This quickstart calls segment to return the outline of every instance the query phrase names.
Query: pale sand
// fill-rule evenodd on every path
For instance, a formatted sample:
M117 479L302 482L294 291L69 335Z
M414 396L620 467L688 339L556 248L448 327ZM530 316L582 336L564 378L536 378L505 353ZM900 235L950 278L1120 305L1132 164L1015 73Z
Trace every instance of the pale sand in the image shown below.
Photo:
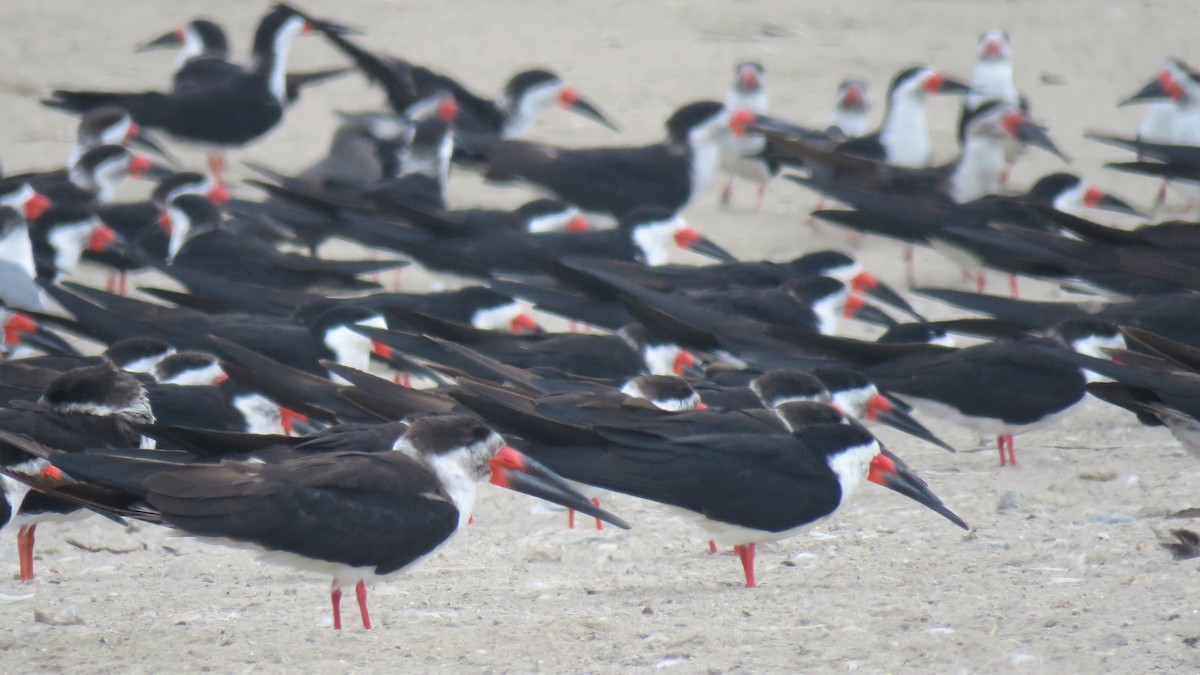
M609 672L673 667L677 671L1143 672L1200 669L1197 562L1175 562L1157 545L1155 531L1195 523L1161 516L1194 505L1198 466L1166 432L1138 428L1131 416L1094 401L1058 427L1018 439L1019 468L999 470L994 451L952 455L885 431L880 433L976 531L968 537L936 515L884 490L865 487L844 512L809 535L760 548L758 590L744 590L736 557L707 555L702 535L647 504L616 496L607 505L637 526L633 532L565 530L562 515L545 513L526 498L486 490L474 526L429 561L370 594L376 631L359 629L352 601L346 602L347 631L331 632L325 579L260 564L244 553L205 546L141 524L128 533L98 518L39 531L37 583L18 583L11 536L0 545L2 671L412 671ZM766 64L775 113L823 125L837 81L852 75L869 80L878 115L890 73L923 61L969 78L977 33L997 25L1012 32L1020 86L1076 168L1144 205L1156 186L1101 170L1102 162L1127 157L1081 138L1090 129L1133 133L1142 111L1114 109L1113 103L1138 88L1167 53L1190 58L1199 6L1192 2L788 2L396 2L352 0L327 7L334 17L368 29L365 44L439 67L489 94L516 68L543 63L561 72L624 127L620 136L562 112L548 113L529 136L563 144L636 143L660 137L661 121L678 103L723 95L736 61L752 57ZM8 171L55 164L67 154L72 122L36 104L51 88L158 88L166 82L171 56L132 54L133 46L202 11L230 26L239 51L266 4L135 0L120 2L6 0L1 6L0 158ZM801 224L815 196L777 182L760 214L748 211L752 190L740 184L734 211L719 211L714 190L688 213L692 223L740 255L786 258L804 250L847 245L842 233ZM370 109L382 99L355 78L307 92L279 132L234 159L254 159L286 172L322 154L337 109ZM516 203L528 193L484 187L460 171L454 181L454 204ZM898 245L872 238L857 252L891 283L903 281ZM957 101L931 102L938 156L951 157ZM317 40L303 40L293 50L296 69L341 64L340 56ZM959 286L958 268L927 252L919 254L922 284ZM1017 169L1014 186L1062 166L1036 150ZM968 433L931 421L934 430L962 449L978 444ZM134 550L122 554L84 552L67 541ZM997 503L1009 490L1019 494L1015 508L998 512ZM1050 297L1049 287L1022 282L1033 296ZM1102 524L1105 514L1126 514L1130 523ZM941 318L952 313L921 301L918 306ZM1042 73L1063 79L1063 87L1041 84Z

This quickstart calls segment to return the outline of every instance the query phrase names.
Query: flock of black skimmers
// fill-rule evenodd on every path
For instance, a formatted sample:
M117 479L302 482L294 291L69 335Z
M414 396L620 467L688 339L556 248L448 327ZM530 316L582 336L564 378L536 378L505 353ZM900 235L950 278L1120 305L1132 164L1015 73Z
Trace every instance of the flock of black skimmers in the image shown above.
M639 147L563 147L520 139L535 117L559 107L618 132L602 109L549 69L519 72L490 100L440 72L370 50L361 32L280 3L261 17L247 61L234 61L221 26L199 18L139 48L180 50L171 82L147 92L54 91L43 103L80 119L65 168L6 174L0 182L0 296L6 360L0 361L0 526L17 534L21 579L33 580L38 524L92 515L147 521L332 576L333 626L339 629L341 591L353 585L365 628L368 585L425 558L471 521L479 481L528 493L619 527L630 526L601 507L602 490L660 503L700 525L713 548L733 546L753 588L756 543L783 539L835 513L864 481L883 485L968 528L909 466L870 431L882 423L924 443L954 451L911 414L914 409L996 439L1001 466L1017 464L1013 435L1062 419L1091 394L1168 429L1200 455L1200 228L1186 221L1117 229L1088 219L1099 208L1146 216L1070 172L1047 175L1023 193L1006 186L1009 168L1029 151L1060 152L1015 87L1008 35L994 30L980 37L973 79L961 82L929 66L904 69L889 82L881 127L872 131L866 83L845 81L828 124L769 115L765 67L740 63L725 101L683 102L666 121L662 142ZM970 313L970 318L931 322L846 253L820 249L788 261L740 260L684 222L682 213L717 181L749 181L761 191L777 176L824 197L812 219L902 242L909 262L916 244L949 255L980 281L986 269L1012 274L1012 297L948 289L911 290ZM1173 59L1130 100L1151 110L1136 137L1095 134L1094 139L1133 154L1110 167L1163 179L1163 193L1200 200L1200 73ZM259 165L248 185L225 184L225 153L272 133L311 86L358 74L384 92L379 111L343 113L325 158L293 176ZM510 211L446 204L446 182L458 171L525 186L543 196ZM961 97L958 159L933 166L926 99ZM330 43L347 61L324 72L287 72L293 40L309 33ZM458 290L418 293L381 291L378 275L411 263L442 276ZM1081 294L1081 302L1028 302L1016 298L1018 275L1048 280ZM185 171L159 138L209 148L206 171ZM331 238L368 248L361 260L324 260L317 252ZM152 182L144 201L113 201L126 178ZM80 283L78 272L100 265L111 275L104 290ZM704 267L669 263L675 247L716 259ZM837 336L851 319L874 341ZM953 347L951 334L985 338L971 346ZM125 275L139 270L145 283L130 294ZM807 214L796 214L797 239L805 238Z

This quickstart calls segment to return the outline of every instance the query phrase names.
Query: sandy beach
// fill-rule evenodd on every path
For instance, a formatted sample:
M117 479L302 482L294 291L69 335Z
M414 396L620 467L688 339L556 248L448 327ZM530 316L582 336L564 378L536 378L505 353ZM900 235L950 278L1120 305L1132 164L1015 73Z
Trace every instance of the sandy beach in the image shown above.
M703 534L652 504L617 496L604 505L635 525L633 531L565 529L565 515L523 497L484 487L474 525L424 563L371 591L374 631L361 630L349 602L347 630L331 631L327 579L258 563L251 554L202 544L150 525L119 526L99 518L39 528L36 583L19 582L14 536L0 542L0 672L738 672L1131 673L1200 671L1200 561L1175 562L1158 544L1159 533L1200 523L1171 515L1199 505L1200 466L1166 431L1141 428L1132 416L1093 399L1054 428L1017 437L1018 468L999 469L995 450L961 429L924 418L930 428L963 452L952 454L884 429L880 434L974 530L965 534L936 515L888 491L865 486L839 515L799 537L759 547L759 589L744 590L736 557L708 554ZM739 60L765 64L773 114L816 126L825 125L838 82L850 76L868 81L878 120L889 78L904 66L925 63L969 80L978 33L995 26L1011 32L1017 83L1072 165L1035 150L1019 162L1011 183L1021 188L1049 171L1072 170L1147 208L1158 185L1102 169L1103 162L1128 158L1082 137L1090 129L1133 135L1143 110L1114 106L1141 86L1168 54L1199 61L1193 38L1200 5L1180 0L1138 2L950 0L801 3L778 0L437 2L348 0L303 7L365 30L361 44L436 67L489 96L516 70L537 65L555 69L622 126L620 135L558 110L542 116L527 137L565 145L638 144L659 139L664 118L685 101L722 98ZM267 3L206 0L7 0L1 4L0 160L6 172L61 165L69 150L74 121L37 103L53 89L161 89L168 83L173 53L133 54L134 46L201 14L223 23L240 58ZM752 185L738 184L732 209L720 208L715 188L686 213L689 223L742 258L788 259L802 252L830 247L851 250L884 280L904 286L900 244L875 238L850 244L842 231L805 224L817 196L777 180L756 213ZM383 97L355 75L306 92L276 134L231 157L234 178L248 176L243 160L294 173L324 153L339 110L381 109ZM524 189L492 187L460 169L450 180L452 205L514 205L530 196ZM957 99L933 99L929 106L937 158L953 158ZM318 38L304 38L292 50L293 71L344 65L344 58ZM930 251L919 251L921 285L964 288L958 267ZM1064 297L1049 284L1021 281L1024 296ZM932 318L959 316L948 308L917 298L913 303ZM190 165L201 167L201 152L171 146ZM350 258L362 250L335 244L325 253ZM992 291L1007 291L1007 281L993 274ZM103 274L92 267L83 278L100 283ZM235 183L236 194L253 197L254 189ZM406 270L405 284L424 282Z

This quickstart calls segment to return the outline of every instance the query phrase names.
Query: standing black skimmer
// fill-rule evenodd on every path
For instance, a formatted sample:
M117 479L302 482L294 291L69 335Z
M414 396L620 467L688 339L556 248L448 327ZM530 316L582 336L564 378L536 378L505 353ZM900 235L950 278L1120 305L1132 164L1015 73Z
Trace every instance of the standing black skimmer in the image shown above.
M1174 60L1168 60L1162 67L1155 78L1132 96L1120 102L1119 107L1137 103L1146 103L1148 109L1138 129L1137 140L1143 142L1169 144L1175 143L1178 134L1176 126L1182 123L1185 130L1187 114L1195 105L1187 100L1187 92L1177 79L1175 74L1181 71L1181 65ZM1156 197L1155 208L1160 207L1165 201L1169 180L1164 180Z
M971 83L971 91L965 96L960 114L958 133L961 143L971 118L985 102L994 100L1018 107L1028 116L1030 111L1027 99L1018 91L1014 83L1012 57L1008 34L1000 30L989 30L979 37L977 58ZM1010 140L1005 149L1005 159L1007 163L1001 175L1001 184L1006 186L1010 170L1022 148L1019 143Z
M880 131L847 141L838 146L841 152L866 157L898 166L918 168L928 166L933 162L932 148L925 107L926 97L930 94L966 94L969 90L968 86L926 67L914 67L902 71L894 77L889 87L887 99L887 109Z
M230 47L225 33L220 25L210 20L200 18L190 21L182 27L166 33L141 45L136 51L140 53L159 49L179 48L174 67L173 90L179 90L198 85L203 86L205 82L215 77L236 75L243 68L230 61ZM350 72L348 67L301 73L286 73L286 102L290 104L296 101L302 88ZM329 23L330 29L342 32L353 32L351 28Z
M700 101L680 107L666 122L667 140L652 145L635 147L565 148L520 141L502 141L487 149L488 177L499 180L519 179L589 212L609 214L618 219L644 207L656 207L675 213L683 210L708 188L719 166L722 139L731 133L741 135L754 115L748 111L731 111L714 101Z
M442 416L414 419L390 451L372 453L349 450L293 455L270 462L229 460L213 465L172 465L148 455L143 458L45 452L67 475L36 481L45 488L70 493L74 478L125 492L109 506L113 513L167 525L214 542L257 551L265 560L332 575L331 596L334 630L342 629L340 602L343 588L354 585L364 628L372 628L367 606L367 585L392 575L430 555L467 524L475 509L476 483L483 480L601 517L625 529L624 522L598 509L549 470L505 444L501 437L473 417ZM305 519L297 519L297 504L305 504ZM252 511L254 518L240 517Z
M721 169L730 176L721 196L721 204L727 206L732 198L733 182L735 178L741 178L756 184L758 188L756 208L760 208L766 185L773 175L765 163L755 158L763 149L765 142L761 136L749 134L742 136L734 135L725 137L721 144ZM765 78L765 71L761 63L745 62L736 66L736 80L724 99L726 110L746 110L757 116L766 115L768 108L769 99Z
M865 82L854 80L845 80L839 86L835 106L830 118L830 126L837 129L844 137L852 139L861 137L869 133L869 125L870 103L867 96L867 86Z
M791 334L792 341L814 351L857 364L880 388L951 422L997 439L1001 466L1016 464L1013 435L1053 422L1084 399L1091 374L1042 349L1044 345L1063 347L1091 356L1103 357L1103 349L1124 347L1124 341L1114 325L1092 319L1073 319L1055 326L1049 338L1025 338L992 342L960 349L927 344L880 344L814 335Z
M966 528L965 524L942 504L922 482L882 453L879 442L861 427L844 424L816 424L788 433L777 423L764 423L757 432L738 427L721 434L722 419L746 421L737 413L682 412L651 415L656 420L667 421L701 415L713 419L711 433L683 436L636 429L566 425L501 390L470 384L455 396L470 406L489 410L486 416L522 438L525 451L570 480L668 505L701 526L716 544L733 546L742 563L746 588L755 588L754 560L756 543L789 538L839 509L864 478L905 494Z
M0 408L0 427L10 434L21 434L40 443L48 444L68 452L79 452L90 447L138 447L142 437L131 425L154 422L145 388L136 378L115 368L110 362L71 370L52 380L35 407ZM3 480L6 500L11 510L9 524L19 528L18 537L21 580L30 581L34 578L33 551L36 527L39 523L79 514L79 506L36 492L14 499L9 480ZM19 468L35 458L10 448L4 448L0 462L7 469Z
M242 146L268 133L283 120L287 98L286 62L292 42L301 32L315 27L294 9L280 3L263 17L256 31L250 64L247 68L228 68L228 63L219 59L201 59L190 62L203 69L206 77L188 78L185 86L178 86L171 92L112 92L55 90L52 98L43 102L48 106L83 113L100 106L116 105L128 110L137 124L144 128L159 129L178 139L223 148ZM217 155L210 155L210 166L219 180L224 162Z

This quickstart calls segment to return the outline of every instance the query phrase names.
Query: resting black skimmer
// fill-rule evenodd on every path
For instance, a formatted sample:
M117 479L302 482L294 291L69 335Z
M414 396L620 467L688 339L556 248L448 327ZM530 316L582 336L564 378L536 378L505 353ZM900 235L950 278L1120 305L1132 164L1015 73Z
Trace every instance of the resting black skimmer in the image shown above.
M719 102L701 101L680 107L666 122L667 138L664 142L638 147L565 148L520 141L504 141L493 145L486 152L488 177L499 180L519 179L589 212L608 214L619 219L643 207L655 207L675 213L683 210L708 188L719 166L722 139L731 133L742 134L754 115L748 111L730 111Z
M227 460L218 464L173 464L155 460L153 455L108 456L61 453L45 448L39 449L65 473L58 478L33 476L40 488L71 495L74 479L111 488L108 502L92 499L93 508L166 525L211 542L257 551L264 560L331 575L332 628L342 629L340 602L343 588L354 586L364 629L372 626L367 607L368 586L426 558L467 524L475 509L476 483L483 480L598 516L620 527L629 527L619 519L596 508L551 471L505 444L502 438L474 417L433 416L414 419L390 451L368 452L349 450L293 454L267 462ZM299 503L308 504L303 520L296 517ZM255 518L239 517L252 510Z
M89 447L137 447L143 440L133 425L154 422L145 388L136 378L107 363L70 370L52 380L36 405L0 409L0 428L68 452L79 452ZM66 502L38 492L15 494L10 479L0 479L4 485L6 501L10 511L5 522L18 528L18 542L21 580L30 581L34 579L33 552L36 529L39 523L78 517L80 510L77 504ZM9 469L34 466L39 470L46 465L13 447L5 447L0 452L0 464Z

